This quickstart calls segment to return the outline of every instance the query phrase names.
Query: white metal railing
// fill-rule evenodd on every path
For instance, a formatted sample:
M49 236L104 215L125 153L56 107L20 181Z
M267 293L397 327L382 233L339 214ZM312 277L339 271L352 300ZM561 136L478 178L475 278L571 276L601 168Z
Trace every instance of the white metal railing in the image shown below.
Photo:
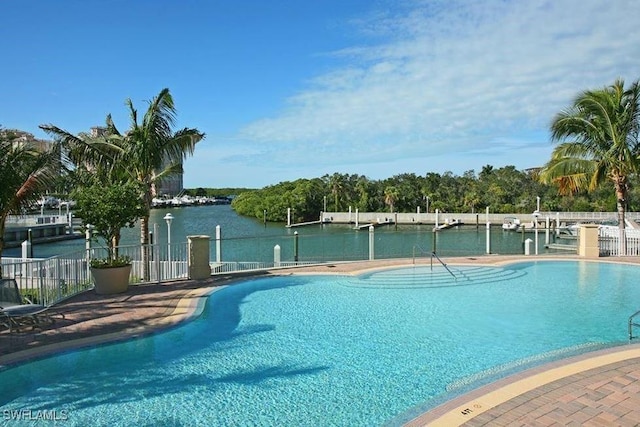
M623 232L626 245L626 252L622 253L620 241L620 229L616 226L600 226L598 230L599 252L601 256L640 256L640 230L636 229L625 228Z
M72 256L41 259L2 258L2 277L15 278L23 295L27 297L35 303L49 305L90 288L93 286L89 271L87 260L84 256Z
M319 264L319 262L303 261L293 262L286 262L280 261L277 267L275 262L211 262L210 265L212 274L237 272L242 271L254 271L277 268L278 266L284 268L305 265L310 265Z
M188 277L188 266L187 243L171 244L172 245L162 244L148 245L144 252L142 246L137 245L129 246L122 246L118 248L118 256L126 256L131 259L132 269L130 280L131 283L151 282L160 282L178 279L183 279ZM103 258L107 257L107 249L103 247L91 248L87 254L88 258ZM145 253L146 251L146 264L145 261Z
M45 259L3 257L0 261L2 266L2 277L15 278L22 293L34 302L46 305L50 305L83 291L93 288L94 284L90 271L90 259L95 258L104 258L108 255L106 248L98 247L82 251ZM142 246L124 246L117 249L120 256L127 256L131 259L132 267L130 278L130 283L159 282L188 278L187 243L167 245L149 245L147 251L147 267L145 272Z
M375 221L379 219L388 219L406 224L426 222L434 223L437 217L441 223L446 219L459 219L468 224L478 222L482 223L489 222L493 224L501 224L504 218L508 216L516 217L524 222L533 222L532 213L488 213L484 212L470 213L458 213L412 212L395 213L361 212L354 212L323 212L320 221L339 223L366 223ZM569 222L597 222L616 221L618 217L618 212L564 212L540 211L538 217L538 222L548 218L552 221ZM635 220L640 219L640 212L626 212L626 217Z

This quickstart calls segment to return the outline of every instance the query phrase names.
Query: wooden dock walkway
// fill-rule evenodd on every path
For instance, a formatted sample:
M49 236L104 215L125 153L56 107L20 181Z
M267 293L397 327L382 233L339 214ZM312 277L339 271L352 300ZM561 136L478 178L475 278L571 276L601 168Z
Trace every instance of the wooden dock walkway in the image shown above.
M318 220L316 221L314 221L299 223L290 224L285 227L289 228L300 227L304 226L313 225L322 224L322 221Z

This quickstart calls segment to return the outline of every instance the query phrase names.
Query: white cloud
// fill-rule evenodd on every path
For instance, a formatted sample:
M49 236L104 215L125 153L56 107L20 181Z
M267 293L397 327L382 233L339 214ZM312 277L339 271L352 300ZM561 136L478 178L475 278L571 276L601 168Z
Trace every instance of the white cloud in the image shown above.
M555 113L569 104L578 91L610 84L619 76L631 81L640 77L640 32L637 19L640 14L640 1L563 0L555 1L429 1L404 3L398 12L381 11L354 22L354 31L375 36L374 44L348 47L332 54L340 65L315 79L288 100L288 107L272 117L251 123L243 129L239 138L256 143L256 156L270 155L269 160L284 165L305 160L314 164L345 162L373 162L411 157L426 157L455 150L481 152L499 140L510 139L509 149L516 151L529 142L516 136L523 133L544 131ZM300 152L277 155L279 151L294 149ZM478 159L477 168L492 161Z

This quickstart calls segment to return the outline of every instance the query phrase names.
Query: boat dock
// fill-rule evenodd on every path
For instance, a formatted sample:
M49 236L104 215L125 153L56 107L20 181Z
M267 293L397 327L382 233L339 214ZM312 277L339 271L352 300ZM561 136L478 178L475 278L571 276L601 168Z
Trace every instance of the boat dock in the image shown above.
M463 225L465 224L459 219L455 219L450 221L449 220L445 220L445 222L433 228L433 231L439 231Z
M319 220L315 221L312 221L300 223L289 224L285 227L289 228L300 227L304 226L313 225L322 224L323 222Z
M418 209L414 212L361 212L351 209L346 212L320 212L320 220L325 223L344 224L365 224L374 223L379 220L387 219L398 225L419 225L424 224L436 226L447 222L447 218L459 220L466 226L485 226L488 222L492 226L502 227L505 217L512 217L524 225L526 230L535 229L535 223L537 217L538 229L545 229L548 223L550 228L561 227L567 224L580 223L601 223L617 221L617 212L555 212L541 211L534 217L532 213L488 213L484 212L468 213L442 212L422 212ZM626 220L640 222L640 212L626 212Z
M33 244L53 242L84 237L78 230L80 226L80 220L71 217L71 222L68 215L29 215L27 216L12 216L7 221L4 234L5 248L20 247L24 241L31 239Z
M577 245L563 244L555 243L551 243L544 246L548 249L565 250L575 252L578 250Z
M391 225L395 223L392 220L386 219L383 221L376 221L360 225L360 224L357 225L353 228L359 230L363 229L367 229L372 226L376 227L384 225Z

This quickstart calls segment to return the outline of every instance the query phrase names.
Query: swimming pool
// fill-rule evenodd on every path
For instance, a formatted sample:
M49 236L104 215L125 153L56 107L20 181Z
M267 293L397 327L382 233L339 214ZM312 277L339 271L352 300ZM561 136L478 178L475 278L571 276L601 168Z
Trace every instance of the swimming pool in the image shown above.
M290 276L250 279L213 293L199 319L163 333L131 341L63 354L0 371L0 410L4 416L20 410L63 413L68 425L361 425L399 424L416 412L478 384L549 359L626 342L628 316L640 308L640 286L633 284L640 270L637 266L596 262L539 261L501 267L449 265L455 278L443 268L422 267L382 270L359 277L339 276Z

